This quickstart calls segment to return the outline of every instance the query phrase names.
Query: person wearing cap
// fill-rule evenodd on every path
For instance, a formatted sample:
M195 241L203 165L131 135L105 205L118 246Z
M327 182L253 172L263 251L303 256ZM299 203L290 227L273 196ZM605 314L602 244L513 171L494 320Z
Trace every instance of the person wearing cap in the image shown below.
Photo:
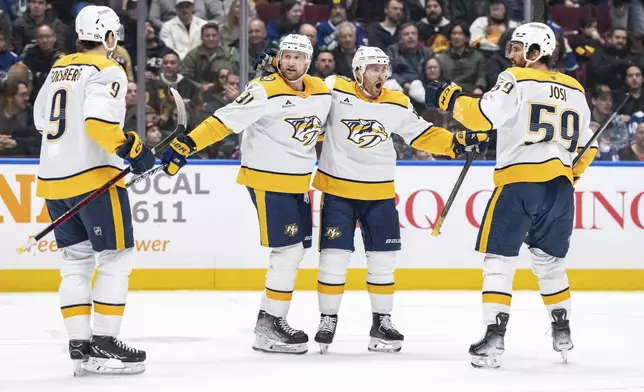
M316 48L319 50L332 50L338 45L337 34L337 29L338 25L347 20L347 8L348 8L346 0L332 0L332 7L331 7L329 19L324 21L318 22L316 26L317 34L317 43ZM350 23L354 24L356 28L356 42L357 46L361 46L368 45L367 32L358 22L352 21Z
M163 24L160 33L160 39L171 49L179 54L180 59L183 59L189 51L201 45L202 43L201 29L207 22L194 14L195 6L195 0L176 0L176 11L177 15Z

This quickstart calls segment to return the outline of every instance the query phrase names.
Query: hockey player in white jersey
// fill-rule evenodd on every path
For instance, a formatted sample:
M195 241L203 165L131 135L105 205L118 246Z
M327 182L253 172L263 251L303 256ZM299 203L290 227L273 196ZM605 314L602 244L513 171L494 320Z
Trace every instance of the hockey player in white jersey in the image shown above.
M252 348L258 351L302 354L307 352L308 334L289 326L286 319L292 297L297 270L307 248L312 246L312 225L311 208L308 195L311 177L316 161L315 145L326 121L331 103L331 92L321 79L306 75L314 51L307 36L291 34L280 42L278 72L252 81L235 101L220 109L186 136L179 136L165 152L161 160L168 165L166 172L173 176L186 162L185 157L222 139L230 133L245 131L241 146L241 166L237 179L238 183L247 187L258 215L260 240L262 246L271 248L265 288L255 330L256 338Z
M487 329L482 339L470 346L473 367L500 367L500 356L504 351L504 337L509 318L513 278L520 247L524 241L531 252L533 272L537 275L543 301L550 317L554 349L566 360L568 351L573 348L569 323L570 309L570 292L565 266L565 261L573 228L574 202L574 185L595 157L597 145L593 146L572 168L575 155L591 139L590 114L583 88L578 81L564 74L548 71L547 67L556 48L556 38L550 27L541 23L528 23L517 27L509 43L508 54L513 66L501 73L495 86L480 99L460 96L461 87L432 81L426 90L426 104L453 112L454 118L470 129L497 130L497 157L494 178L495 188L488 203L477 238L476 250L485 254L483 265L484 280L482 297L484 321Z
M124 169L123 160L127 160L135 173L142 173L154 166L155 158L135 132L125 134L122 129L125 113L125 96L128 82L125 72L110 56L123 34L118 15L108 7L85 6L75 19L80 52L63 57L55 63L37 97L34 107L34 122L43 136L37 185L37 196L44 198L52 221L57 219L91 192L103 185ZM62 314L69 337L69 352L74 364L74 372L136 374L144 372L145 352L128 346L118 339L128 288L128 281L135 253L130 206L125 184L121 182L94 200L72 218L54 230L57 246L63 250L62 280L59 288ZM98 274L93 290L90 283L97 265ZM89 324L93 308L93 327Z
M319 164L313 183L314 187L323 192L321 203L319 242L320 253L318 283L318 295L321 318L315 339L320 345L322 354L327 351L334 338L338 321L338 315L351 255L354 250L354 238L356 223L360 223L368 266L367 287L371 301L372 321L368 351L397 352L401 350L404 338L391 321L393 306L395 257L401 246L399 216L396 208L394 180L396 163L396 157L391 135L395 133L402 136L412 147L453 158L467 149L477 148L488 139L487 133L461 132L456 134L427 122L416 114L408 96L382 87L391 74L389 57L379 48L362 46L355 53L352 63L356 83L342 76L329 76L325 81L333 98ZM275 63L269 58L264 60L264 68Z

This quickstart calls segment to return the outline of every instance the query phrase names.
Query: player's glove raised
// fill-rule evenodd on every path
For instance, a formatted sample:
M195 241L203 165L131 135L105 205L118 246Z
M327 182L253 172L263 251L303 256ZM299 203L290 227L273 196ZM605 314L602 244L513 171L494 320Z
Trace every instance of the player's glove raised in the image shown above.
M456 156L463 154L464 152L468 152L474 150L479 154L485 154L489 143L489 137L487 132L477 131L460 131L455 133L453 137L454 145L454 152Z
M264 50L258 54L254 61L253 67L256 72L260 72L261 71L267 74L271 74L277 72L277 51L269 48Z
M155 159L150 149L144 145L141 139L137 133L133 131L127 132L127 140L116 152L117 155L123 159L128 161L132 167L132 173L137 174L141 174L153 168L155 163Z
M461 94L462 89L460 86L437 81L431 81L425 88L426 93L425 98L425 106L432 108L439 108L450 113L452 111L457 97Z
M196 145L190 137L185 135L180 135L173 140L164 152L161 158L161 163L164 167L164 172L172 177L187 163L186 158L188 156L196 150Z

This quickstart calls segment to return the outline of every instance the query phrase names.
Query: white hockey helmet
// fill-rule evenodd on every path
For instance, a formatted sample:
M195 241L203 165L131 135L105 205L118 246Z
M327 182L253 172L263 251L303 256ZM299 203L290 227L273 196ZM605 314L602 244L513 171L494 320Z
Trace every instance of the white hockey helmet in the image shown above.
M379 65L385 65L387 70L386 79L391 78L391 69L389 56L378 47L362 46L357 49L352 61L352 69L354 73L358 73L362 77L368 65L376 64Z
M281 57L282 51L293 51L300 52L306 55L307 60L310 64L313 54L313 48L310 40L307 36L298 34L290 34L285 37L280 41L279 46L278 58Z
M518 42L523 44L523 52L524 58L528 64L538 61L542 56L552 56L557 46L557 39L552 29L547 24L536 22L531 22L520 25L516 28L513 33L509 43ZM536 45L539 47L540 53L536 59L528 61L527 56L532 45Z
M118 41L124 40L124 30L119 18L114 10L105 6L100 6L88 5L83 8L76 17L75 24L76 33L78 34L78 39L82 41L101 42L109 51L113 51L116 47ZM113 32L115 39L115 45L111 48L107 46L106 39L108 32Z

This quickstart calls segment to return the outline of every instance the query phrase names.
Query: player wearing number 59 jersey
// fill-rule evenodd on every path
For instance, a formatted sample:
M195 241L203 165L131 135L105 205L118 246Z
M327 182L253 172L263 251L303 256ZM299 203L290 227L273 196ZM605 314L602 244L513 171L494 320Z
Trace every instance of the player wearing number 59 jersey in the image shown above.
M118 16L109 7L87 6L77 15L76 22L80 52L63 57L55 63L36 99L34 110L35 125L42 134L42 145L38 173L37 196L44 198L52 221L57 219L91 192L100 187L124 169L123 159L131 164L133 173L142 173L154 166L154 157L135 132L125 134L122 129L125 114L126 74L110 55L124 35ZM63 249L62 281L60 287L61 310L70 341L70 355L75 364L75 372L111 373L132 374L144 371L145 352L127 346L116 337L119 333L128 287L128 279L134 258L132 221L127 192L122 182L95 199L74 216L54 230L58 247ZM90 283L97 262L99 272L93 290ZM92 307L94 311L94 326L90 327Z
M528 23L517 27L511 38L507 54L513 66L500 74L496 85L480 99L460 96L460 87L433 82L428 84L426 102L452 112L455 119L470 129L497 130L497 155L494 176L495 188L488 203L477 239L476 250L485 253L483 295L484 321L488 328L483 339L469 347L473 366L499 367L498 355L504 352L503 339L508 321L515 264L522 242L526 243L532 255L533 270L538 277L542 299L548 310L553 328L553 347L566 359L567 351L573 348L569 327L570 293L564 262L573 228L574 200L573 186L594 158L596 147L587 152L573 168L572 164L576 153L591 139L590 114L583 87L574 79L561 73L548 71L547 66L556 48L556 38L550 27L541 23Z

